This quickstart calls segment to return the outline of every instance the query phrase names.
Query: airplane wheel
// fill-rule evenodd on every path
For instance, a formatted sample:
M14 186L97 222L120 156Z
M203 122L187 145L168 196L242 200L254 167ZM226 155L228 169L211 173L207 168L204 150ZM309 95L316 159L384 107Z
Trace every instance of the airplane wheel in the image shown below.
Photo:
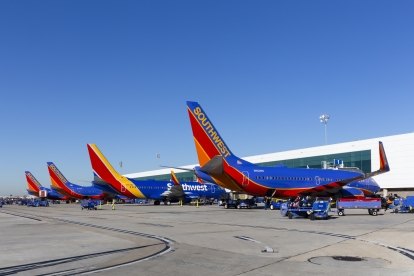
M339 216L344 216L344 211L342 210L338 210L338 212L337 212Z
M293 218L292 212L291 214L290 211L288 214L288 218L291 219Z
M270 209L273 210L274 210L274 206L272 205L270 205Z
M312 212L312 214L310 214L310 220L315 220L315 216Z

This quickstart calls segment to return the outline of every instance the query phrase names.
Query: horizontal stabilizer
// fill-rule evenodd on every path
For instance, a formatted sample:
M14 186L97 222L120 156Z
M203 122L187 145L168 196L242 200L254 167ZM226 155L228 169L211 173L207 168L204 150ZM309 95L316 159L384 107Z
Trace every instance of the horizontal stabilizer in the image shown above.
M223 174L223 156L219 155L217 155L208 161L205 165L200 168L201 171L211 175L218 176Z

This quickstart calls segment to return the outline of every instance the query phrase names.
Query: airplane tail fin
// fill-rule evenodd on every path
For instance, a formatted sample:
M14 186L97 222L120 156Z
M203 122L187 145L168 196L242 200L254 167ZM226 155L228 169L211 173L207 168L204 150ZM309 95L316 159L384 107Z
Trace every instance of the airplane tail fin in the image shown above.
M114 168L100 150L95 144L87 144L89 154L91 162L92 167L95 175L99 178L105 181L111 182L112 181L118 181L116 180L122 177Z
M31 172L27 171L25 171L25 174L27 182L27 190L34 193L39 193L40 189L42 188L42 186L38 180L33 176Z
M203 166L216 156L221 156L224 158L234 155L232 153L206 114L199 104L196 102L187 101L187 109L189 116L190 121L194 139L196 149L200 166L204 167Z
M69 182L63 175L53 162L47 162L48 168L49 173L51 181L51 185L59 190L60 189L64 186L66 186Z
M122 194L132 198L145 198L144 194L140 191L138 187L134 184L127 178L118 173L102 153L99 149L96 144L87 144L89 154L91 163L94 173L99 179L104 181L111 185L116 191Z

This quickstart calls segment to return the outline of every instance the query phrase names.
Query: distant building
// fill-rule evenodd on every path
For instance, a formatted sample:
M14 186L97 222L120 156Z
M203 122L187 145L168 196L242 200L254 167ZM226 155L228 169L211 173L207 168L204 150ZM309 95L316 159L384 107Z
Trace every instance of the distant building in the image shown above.
M273 153L244 157L247 161L258 164L271 166L281 164L294 168L320 168L337 160L343 163L344 167L356 167L366 172L370 172L379 168L379 157L378 142L382 140L390 167L390 172L374 177L385 193L389 192L402 194L403 195L414 191L414 133L388 136L342 143L302 149ZM170 168L130 174L124 176L139 179L155 179L170 180ZM194 176L192 172L175 170L176 176L185 181L193 180ZM192 169L197 164L185 166L183 167Z

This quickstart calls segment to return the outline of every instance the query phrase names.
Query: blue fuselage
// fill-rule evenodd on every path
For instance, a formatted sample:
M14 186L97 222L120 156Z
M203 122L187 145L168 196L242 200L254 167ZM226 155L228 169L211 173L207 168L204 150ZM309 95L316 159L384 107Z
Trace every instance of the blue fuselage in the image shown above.
M348 180L355 178L357 179L364 175L363 172L346 170L293 168L288 168L283 166L271 167L259 166L240 159L231 160L231 157L224 161L224 173L232 179L235 183L239 183L239 187L249 194L259 196L272 194L276 197L291 197L300 194L333 194L338 192L344 185L362 190L366 194L374 194L379 191L380 187L372 178L351 182ZM346 185L340 181L347 181ZM317 189L325 185L324 189Z

